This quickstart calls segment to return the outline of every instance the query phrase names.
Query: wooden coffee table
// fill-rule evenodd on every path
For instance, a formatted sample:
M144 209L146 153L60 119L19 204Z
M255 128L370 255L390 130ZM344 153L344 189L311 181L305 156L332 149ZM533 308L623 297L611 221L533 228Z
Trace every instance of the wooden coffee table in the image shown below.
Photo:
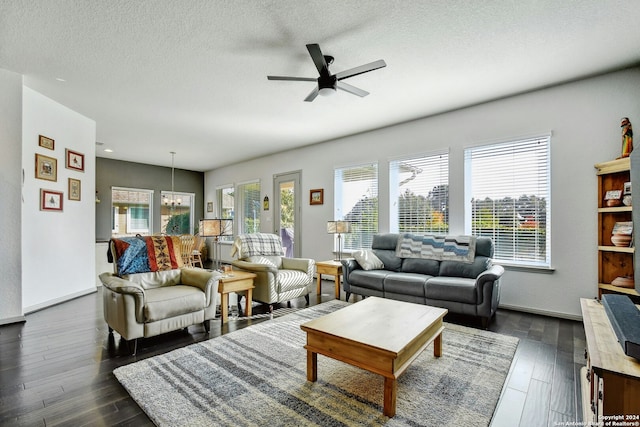
M221 295L221 323L224 324L228 322L228 295L232 292L246 291L245 300L245 316L251 316L252 312L252 291L254 287L254 280L257 276L256 274L237 270L234 270L218 279L218 291Z
M335 284L335 298L340 300L340 276L342 273L342 264L338 261L333 260L329 261L322 261L316 263L317 286L317 295L321 295L321 275L326 274L333 275Z
M307 380L313 382L317 381L317 354L321 354L366 370L384 376L384 416L393 417L396 411L397 379L430 343L434 342L434 357L442 356L442 344L443 318L449 310L429 306L373 297L369 297L361 301L334 312L301 325L301 329L307 333Z

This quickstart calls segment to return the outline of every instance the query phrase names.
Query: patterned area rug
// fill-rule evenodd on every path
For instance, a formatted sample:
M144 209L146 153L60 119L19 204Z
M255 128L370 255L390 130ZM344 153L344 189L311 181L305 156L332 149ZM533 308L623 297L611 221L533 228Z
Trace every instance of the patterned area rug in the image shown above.
M433 358L432 347L428 347L398 379L396 416L390 419L382 415L383 377L322 356L318 355L318 382L306 382L306 336L299 326L307 321L344 307L346 302L334 300L216 338L118 368L114 372L115 376L157 426L218 426L227 425L250 426L346 426L357 425L380 426L488 426L495 408L518 342L515 338L447 323L443 335L443 357Z

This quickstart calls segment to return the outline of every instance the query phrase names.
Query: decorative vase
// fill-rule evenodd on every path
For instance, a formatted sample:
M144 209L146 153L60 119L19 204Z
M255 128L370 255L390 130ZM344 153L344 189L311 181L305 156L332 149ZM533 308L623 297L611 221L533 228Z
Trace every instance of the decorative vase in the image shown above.
M614 246L621 247L629 247L632 239L632 236L627 234L613 234L611 238L611 241Z

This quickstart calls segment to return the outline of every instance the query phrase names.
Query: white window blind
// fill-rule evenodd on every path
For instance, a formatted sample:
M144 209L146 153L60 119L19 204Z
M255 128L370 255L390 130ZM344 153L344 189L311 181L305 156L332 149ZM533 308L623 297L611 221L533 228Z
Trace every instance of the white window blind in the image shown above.
M359 165L334 169L334 220L344 220L352 222L352 232L342 236L343 250L353 250L371 247L373 235L378 232L378 167L376 163L369 163Z
M404 232L422 234L446 234L448 230L448 212L449 190L448 180L449 168L449 159L447 151L410 158L390 161L390 231L395 232Z
M260 191L260 183L256 181L240 184L238 186L238 198L237 198L239 217L237 222L238 234L249 233L255 233L260 231L260 216L261 212Z
M491 237L495 245L494 259L511 264L550 267L550 136L544 136L469 148L465 150L465 186L466 200L470 201L465 212L467 227L473 235Z

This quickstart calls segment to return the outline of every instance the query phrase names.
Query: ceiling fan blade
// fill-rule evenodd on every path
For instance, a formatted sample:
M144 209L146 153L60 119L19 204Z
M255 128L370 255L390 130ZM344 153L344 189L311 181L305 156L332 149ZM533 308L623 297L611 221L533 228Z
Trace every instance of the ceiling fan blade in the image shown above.
M340 72L335 74L337 80L341 80L350 77L361 74L381 68L386 67L386 64L384 60L378 60L373 62Z
M267 76L268 80L274 80L295 81L317 81L317 78L298 77L280 76Z
M320 75L328 75L329 73L327 64L324 56L318 44L307 44L306 46L313 61Z
M337 88L350 93L358 96L363 97L367 96L370 93L354 86L348 84L344 82L337 82L336 86Z
M317 85L312 92L303 100L306 102L310 102L314 100L318 95L319 91L319 87Z

